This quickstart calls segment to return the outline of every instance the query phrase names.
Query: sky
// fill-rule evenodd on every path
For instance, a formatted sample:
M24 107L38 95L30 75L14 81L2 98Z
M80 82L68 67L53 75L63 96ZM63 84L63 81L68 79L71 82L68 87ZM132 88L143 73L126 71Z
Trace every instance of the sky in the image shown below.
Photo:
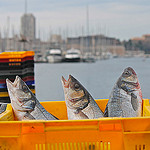
M64 37L69 36L79 36L88 34L87 25L89 26L89 34L103 34L110 37L114 37L121 40L128 40L134 37L140 37L145 34L150 34L150 0L27 0L27 13L31 13L35 16L36 20L36 36L44 39L48 39L51 34L60 34ZM20 20L21 16L25 13L25 0L0 0L0 30L3 37L6 31L8 32L9 36L11 36L13 32L19 35L21 25ZM87 9L89 14L87 18L87 16Z

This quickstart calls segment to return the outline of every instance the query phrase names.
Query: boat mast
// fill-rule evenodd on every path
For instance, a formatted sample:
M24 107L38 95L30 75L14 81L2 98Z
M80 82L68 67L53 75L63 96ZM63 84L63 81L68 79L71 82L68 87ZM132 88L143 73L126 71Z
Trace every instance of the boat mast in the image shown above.
M87 36L89 36L89 8L87 3L87 13L86 11L87 15L87 20L86 18L87 24Z
M25 14L27 14L27 0L25 0Z
M85 40L86 44L86 53L87 53L91 52L89 50L89 8L87 3L86 12L86 37L85 38L86 42Z
M23 38L22 37L20 41L23 42L23 50L27 49L26 48L26 44L25 43L27 42L26 37L26 27L25 28L24 32L23 35L24 33ZM25 25L26 26L26 21L27 23L26 19L27 9L27 0L25 0L25 23L24 21Z
M10 23L10 18L11 17L7 16L7 33L6 31L7 35L6 40L7 38L6 43L6 50L9 51L10 49L9 50L10 44L9 37Z

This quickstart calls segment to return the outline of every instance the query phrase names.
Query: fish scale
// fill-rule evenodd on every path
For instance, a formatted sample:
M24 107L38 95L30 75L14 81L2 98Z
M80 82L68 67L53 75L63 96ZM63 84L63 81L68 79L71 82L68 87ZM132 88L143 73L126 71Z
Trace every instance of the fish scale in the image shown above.
M109 109L108 108L109 113L109 117L115 117L128 116L132 117L137 116L138 110L136 111L134 111L131 103L131 95L129 94L127 94L127 92L121 89L120 90L116 84L116 88L115 86L113 92L113 95L110 96L110 99L108 107Z
M121 100L120 91L118 87L117 88L117 84L113 89L113 91L110 97L110 100L108 104L108 110L109 114L107 114L111 117L117 117L122 116L122 112L121 105L120 106Z

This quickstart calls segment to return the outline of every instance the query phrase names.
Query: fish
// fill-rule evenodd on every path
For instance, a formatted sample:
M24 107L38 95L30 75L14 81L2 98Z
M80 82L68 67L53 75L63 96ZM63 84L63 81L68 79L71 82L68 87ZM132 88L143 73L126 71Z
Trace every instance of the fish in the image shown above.
M11 102L12 107L15 115L17 119L17 120L23 120L58 120L58 118L51 114L47 111L45 109L40 103L35 96L31 91L24 81L18 76L16 76L16 78L14 82L13 83L7 78L6 80L8 92Z
M106 108L104 112L104 117L141 117L142 115L142 93L138 78L133 68L129 67L126 67L120 77L118 79L113 88L109 97L109 100L107 104Z
M86 89L82 86L80 82L71 75L69 75L69 78L67 82L63 76L62 75L62 80L61 78L63 89L64 89L65 101L67 109L68 120L72 120L87 119L92 119L101 118L103 117L103 113L101 109L99 107L95 101Z

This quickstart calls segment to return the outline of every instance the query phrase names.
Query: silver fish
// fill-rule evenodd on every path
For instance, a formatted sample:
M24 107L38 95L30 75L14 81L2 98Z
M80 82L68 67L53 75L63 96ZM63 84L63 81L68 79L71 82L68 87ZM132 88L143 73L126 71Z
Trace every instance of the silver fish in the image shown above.
M57 118L45 110L44 108L39 102L23 80L18 76L17 75L13 84L9 79L6 79L7 87L11 102L12 107L14 111L14 113L18 120L52 120L56 120Z
M113 88L107 105L104 113L104 117L140 117L142 114L142 94L140 85L136 74L134 70L131 67L127 67L117 81Z
M62 79L62 84L64 89L65 99L66 104L67 108L68 119L70 120L87 119L92 119L99 118L103 117L103 113L99 107L96 103L95 101L86 89L82 86L80 82L76 80L73 76L69 75L69 78L67 82L64 78L63 76Z

